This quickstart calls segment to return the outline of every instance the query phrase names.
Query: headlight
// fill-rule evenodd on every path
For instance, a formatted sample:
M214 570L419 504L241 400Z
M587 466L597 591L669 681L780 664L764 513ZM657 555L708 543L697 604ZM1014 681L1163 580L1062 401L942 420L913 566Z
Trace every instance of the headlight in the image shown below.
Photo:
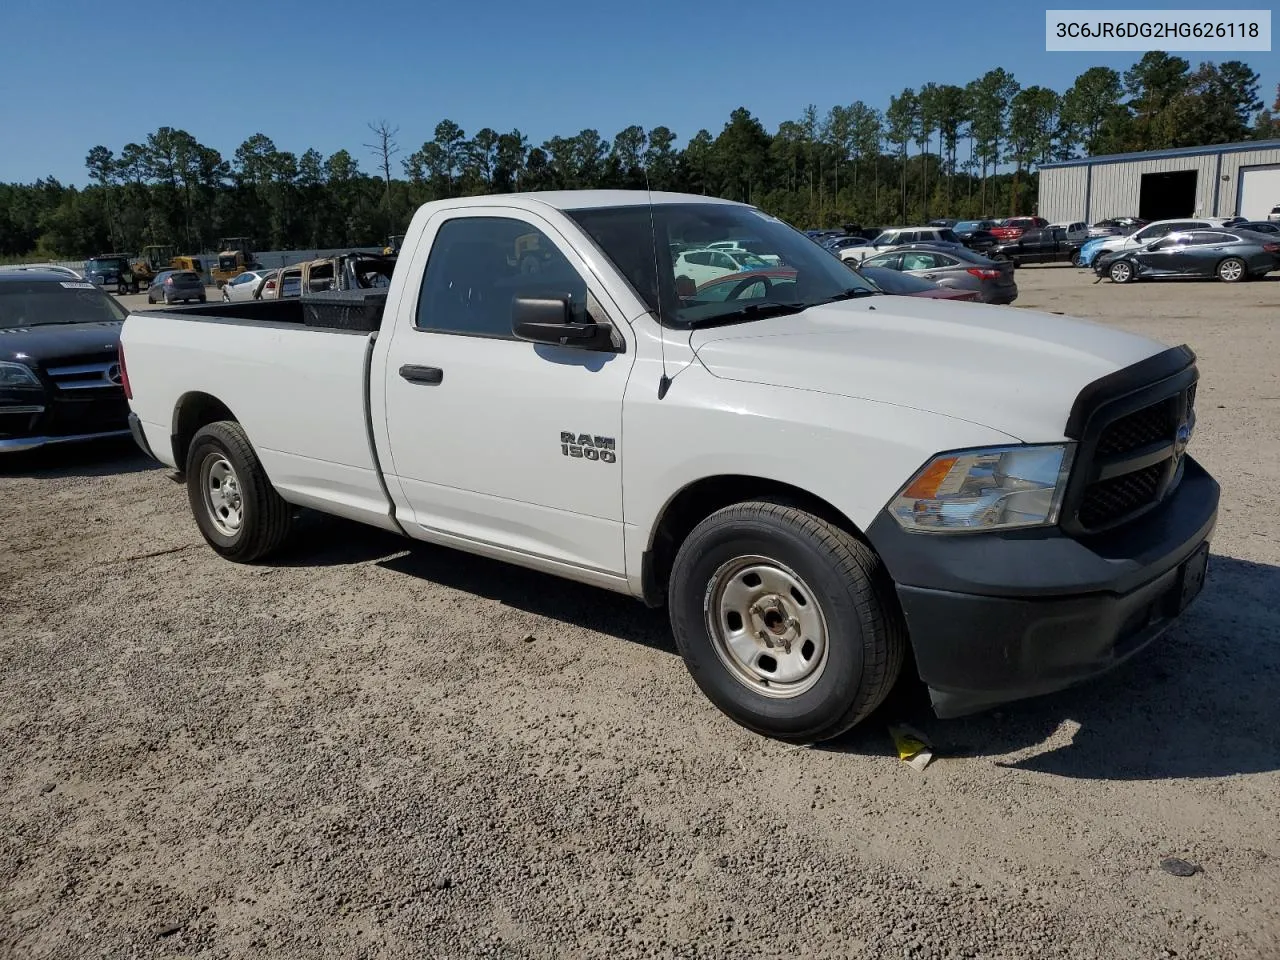
M42 387L41 382L31 368L23 364L11 362L0 362L0 387Z
M1074 452L1074 443L1048 446L1018 446L961 451L934 456L891 501L890 512L904 529L915 532L976 532L1056 524Z

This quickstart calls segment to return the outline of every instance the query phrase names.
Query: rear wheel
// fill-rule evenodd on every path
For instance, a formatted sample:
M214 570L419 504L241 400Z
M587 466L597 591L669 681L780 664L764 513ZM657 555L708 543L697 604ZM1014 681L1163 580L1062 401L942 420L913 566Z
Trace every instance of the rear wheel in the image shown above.
M1079 252L1074 252L1071 256L1070 261L1072 266L1078 268L1082 265L1081 262L1081 258Z
M1135 279L1135 272L1131 263L1123 259L1112 264L1109 269L1109 275L1112 281L1118 284L1122 284L1130 282Z
M868 716L883 700L900 674L907 636L887 572L871 549L845 531L807 512L775 502L756 501L723 508L700 523L680 546L669 578L670 616L678 647L695 682L717 707L742 726L768 736L806 744L832 738Z
M1220 262L1217 268L1217 276L1224 282L1232 283L1244 281L1248 276L1246 264L1240 258L1230 257Z
M188 451L186 470L189 501L199 529L212 548L223 557L238 562L247 563L268 555L284 541L290 525L291 509L273 488L243 429L233 421L220 421L208 425L197 432Z

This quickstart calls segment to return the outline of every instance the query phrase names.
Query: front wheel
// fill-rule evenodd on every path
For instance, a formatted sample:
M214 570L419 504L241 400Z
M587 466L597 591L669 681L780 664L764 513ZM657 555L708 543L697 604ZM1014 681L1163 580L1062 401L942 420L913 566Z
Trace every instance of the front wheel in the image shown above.
M1081 258L1079 252L1074 252L1069 259L1072 266L1078 268L1082 266Z
M223 557L236 562L248 563L270 554L284 541L290 525L291 509L274 489L241 426L231 420L208 424L194 435L186 461L186 476L190 506L201 533L212 548Z
M1112 281L1118 284L1122 284L1130 282L1135 279L1135 273L1133 267L1128 261L1121 260L1110 265L1109 274Z
M677 553L669 581L670 615L677 646L694 680L709 699L734 721L758 733L792 742L811 743L835 737L869 715L887 696L900 672L906 645L906 633L887 572L872 549L845 531L807 512L777 502L757 501L726 507L704 520L688 536Z
M1224 282L1231 283L1240 282L1248 277L1246 264L1238 258L1232 257L1223 260L1217 267L1217 276Z

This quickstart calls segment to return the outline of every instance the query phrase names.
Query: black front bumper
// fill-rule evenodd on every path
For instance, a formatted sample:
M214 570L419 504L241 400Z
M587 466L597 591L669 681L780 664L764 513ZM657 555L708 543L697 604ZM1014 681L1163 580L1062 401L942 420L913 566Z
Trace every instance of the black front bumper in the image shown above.
M1056 691L1114 668L1149 644L1177 618L1203 581L1208 542L1216 522L1220 486L1188 456L1179 488L1157 509L1110 533L1074 540L1055 528L999 534L947 535L907 533L885 512L866 531L895 581L919 671L940 717L960 716L1010 701Z

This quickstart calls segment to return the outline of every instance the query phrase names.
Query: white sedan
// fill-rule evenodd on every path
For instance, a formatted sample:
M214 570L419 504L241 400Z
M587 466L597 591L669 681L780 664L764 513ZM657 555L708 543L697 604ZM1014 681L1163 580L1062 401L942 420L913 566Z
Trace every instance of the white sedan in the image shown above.
M259 269L246 271L229 280L222 288L222 299L226 302L235 302L255 299L256 292L263 278L276 271L272 270Z
M679 254L675 263L675 274L677 278L682 276L689 277L695 284L700 285L716 278L736 273L767 269L775 266L758 255L739 249L703 249L685 251Z

